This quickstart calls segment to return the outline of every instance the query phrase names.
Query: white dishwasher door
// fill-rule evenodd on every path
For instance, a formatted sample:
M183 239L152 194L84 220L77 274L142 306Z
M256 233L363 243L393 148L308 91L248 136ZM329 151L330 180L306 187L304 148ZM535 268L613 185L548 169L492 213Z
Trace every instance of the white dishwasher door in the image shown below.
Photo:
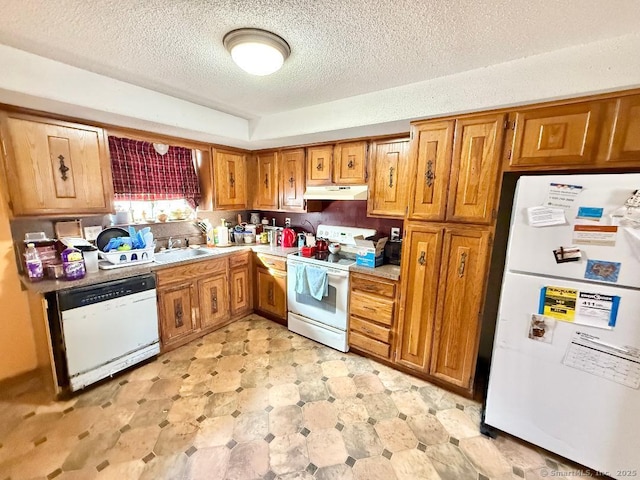
M145 291L63 311L62 316L63 331L69 377L73 377L98 368L144 349L153 344L158 345L159 339L156 300L156 289ZM154 349L155 353L159 352L159 347ZM119 370L115 368L112 373Z

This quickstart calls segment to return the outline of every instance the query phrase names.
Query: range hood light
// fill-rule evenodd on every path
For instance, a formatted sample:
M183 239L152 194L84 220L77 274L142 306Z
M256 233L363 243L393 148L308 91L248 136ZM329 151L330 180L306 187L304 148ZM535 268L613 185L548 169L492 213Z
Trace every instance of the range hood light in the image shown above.
M308 186L303 197L305 200L367 200L367 192L368 190L366 185L356 185L352 186Z

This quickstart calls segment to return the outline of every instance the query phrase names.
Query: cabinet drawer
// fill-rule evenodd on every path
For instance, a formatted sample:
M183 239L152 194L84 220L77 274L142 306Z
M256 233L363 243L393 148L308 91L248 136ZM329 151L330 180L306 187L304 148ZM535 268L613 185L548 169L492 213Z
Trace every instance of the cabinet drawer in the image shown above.
M357 291L352 291L350 298L350 314L356 315L373 320L376 322L391 326L393 318L394 301L386 298L371 295Z
M286 271L286 258L265 254L257 254L258 265L262 265L269 269L273 269L282 271Z
M249 261L249 252L245 252L245 253L236 254L229 257L229 268L232 269L235 267L244 266L244 265L248 265Z
M395 284L390 282L384 282L361 276L352 273L351 280L351 289L366 292L391 298L395 298Z
M190 281L195 277L202 276L206 276L221 273L225 273L227 269L227 258L219 259L195 262L190 264L166 268L157 271L157 285L160 286L172 283Z
M370 338L353 331L349 333L349 342L350 346L369 352L380 357L386 358L388 359L390 355L390 345Z
M386 343L390 343L390 339L391 333L389 328L383 327L354 316L350 316L350 328L351 330L368 336Z

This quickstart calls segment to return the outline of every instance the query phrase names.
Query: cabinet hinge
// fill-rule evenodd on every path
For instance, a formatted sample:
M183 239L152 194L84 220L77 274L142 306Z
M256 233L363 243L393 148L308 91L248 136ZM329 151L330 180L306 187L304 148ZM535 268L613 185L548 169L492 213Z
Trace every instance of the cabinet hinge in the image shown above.
M413 140L414 136L414 133L413 128L410 132L410 140Z
M509 128L509 121L507 120L504 121L503 129L506 130Z
M515 130L515 120L514 122L510 122L507 120L505 120L503 129L504 128L506 130L508 129Z
M405 218L408 214L408 206L405 206Z
M495 208L493 210L492 208L491 216L492 220L496 220L497 216L497 212Z

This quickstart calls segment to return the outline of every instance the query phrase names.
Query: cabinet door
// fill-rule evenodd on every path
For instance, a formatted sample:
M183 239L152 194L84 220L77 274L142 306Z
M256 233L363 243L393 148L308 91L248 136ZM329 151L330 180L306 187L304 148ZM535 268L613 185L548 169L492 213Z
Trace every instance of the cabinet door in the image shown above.
M542 108L519 112L515 113L515 126L509 162L511 166L541 166L588 165L595 162L596 154L596 138L598 134L601 104L594 102Z
M271 314L281 319L286 319L287 310L286 299L286 273L273 270L268 270L261 268L256 268L257 280L257 309Z
M230 272L231 294L231 314L234 316L249 311L251 307L250 296L249 271L249 266L235 268Z
M409 219L440 221L445 219L446 201L452 152L454 121L430 122L412 125L411 151L410 155L411 161L411 199L408 203L408 215Z
M451 171L446 220L456 222L488 224L492 222L495 210L495 205L499 188L498 181L498 173L500 169L500 158L504 128L505 115L495 115L469 118L456 121L455 136Z
M615 119L607 156L605 160L608 162L615 162L636 161L640 159L640 95L623 97L617 100Z
M246 208L247 199L246 192L246 156L236 152L214 149L214 181L216 188L215 196L216 200L216 209L242 208Z
M40 120L36 117L9 116L5 118L4 143L7 159L7 177L14 215L106 213L112 210L112 183L110 166L104 140L104 134L101 129L69 123Z
M257 157L257 181L255 186L256 190L256 207L264 209L278 209L278 194L277 171L277 155L274 151L270 153L260 154Z
M303 211L305 208L305 203L303 198L305 187L305 153L304 149L281 150L279 158L280 183L280 208L289 211Z
M188 334L193 333L196 329L196 317L195 306L193 300L195 297L195 286L192 282L164 288L158 290L158 300L162 339L164 345L169 344Z
M307 148L307 168L306 183L309 185L324 185L331 184L332 161L333 155L333 145L325 145L321 146L311 147Z
M366 184L366 168L368 144L364 142L354 142L337 144L334 149L334 170L333 181L337 184Z
M485 279L487 260L489 254L490 234L486 231L455 229L448 229L445 234L440 277L441 281L438 296L438 311L435 324L430 374L455 385L465 388L471 387L477 353L477 345L479 330L481 309L483 305Z
M199 305L200 323L201 329L207 329L225 323L229 318L229 300L227 276L222 274L198 281Z
M371 185L368 200L368 214L375 216L403 217L407 206L408 192L407 184L409 179L408 162L409 140L399 140L390 142L374 143L372 149L371 172Z
M434 320L436 312L438 281L443 232L442 228L411 224L407 227L407 234L402 259L401 276L402 280L401 309L396 361L406 366L426 373L428 369Z

